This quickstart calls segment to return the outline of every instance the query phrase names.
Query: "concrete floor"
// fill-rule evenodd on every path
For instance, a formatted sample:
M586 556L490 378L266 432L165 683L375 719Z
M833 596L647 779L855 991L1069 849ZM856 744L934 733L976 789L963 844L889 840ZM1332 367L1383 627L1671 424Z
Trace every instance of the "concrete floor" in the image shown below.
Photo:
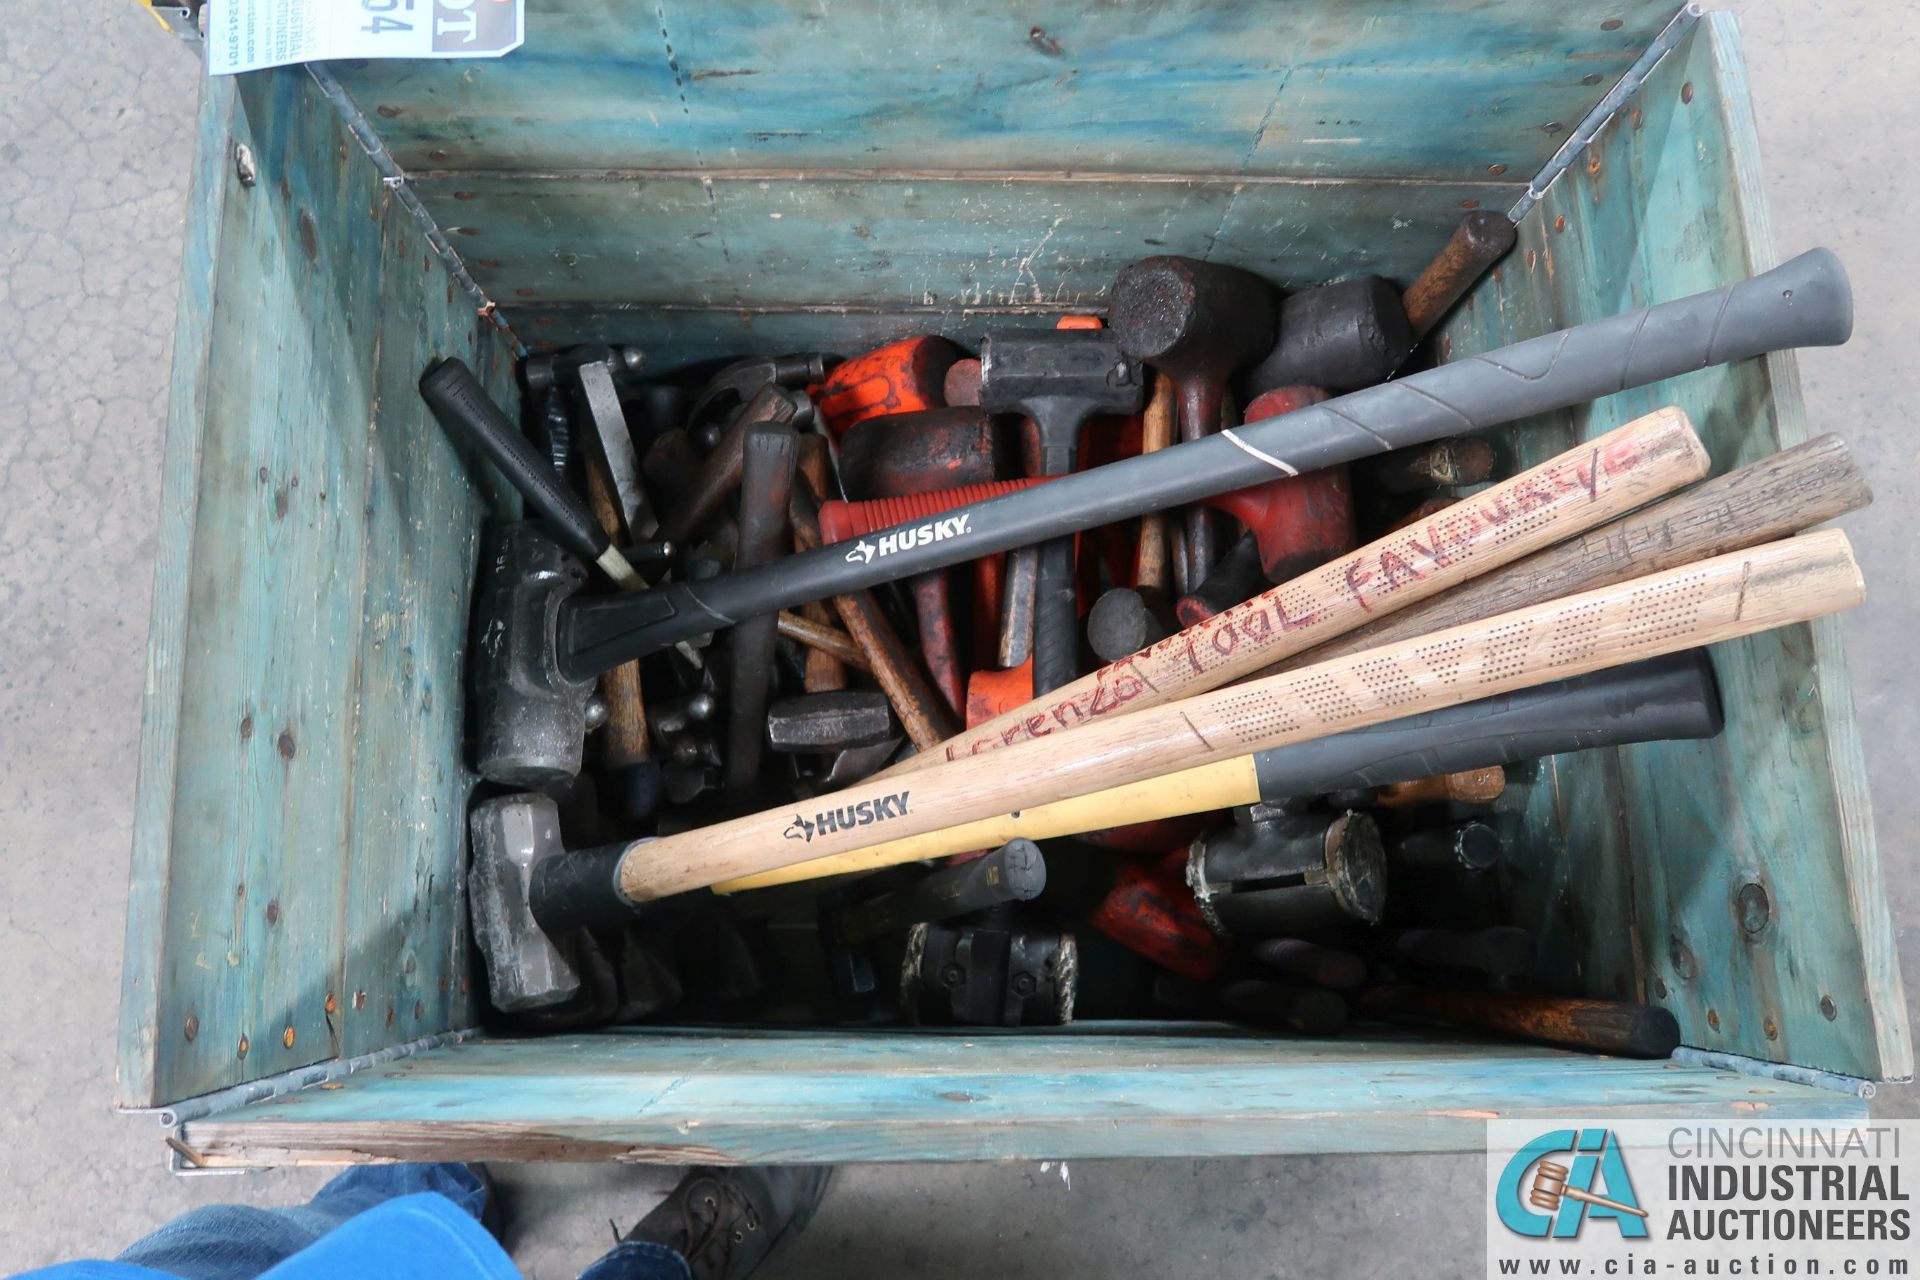
M56 5L9 0L0 22L0 308L0 384L8 409L0 440L0 750L0 1029L9 1114L0 1146L0 1269L106 1254L187 1207L228 1198L275 1205L304 1197L324 1176L306 1171L185 1180L168 1177L154 1122L110 1113L123 905L162 435L197 67L145 14L124 0ZM1920 261L1909 224L1920 190L1906 144L1920 133L1920 23L1865 0L1724 0L1744 18L1782 250L1829 244L1850 264L1858 293L1858 335L1849 347L1802 354L1813 423L1843 433L1874 477L1877 505L1849 520L1874 596L1844 624L1905 972L1920 980L1920 878L1907 837L1920 819L1920 791L1902 783L1904 761L1920 757L1906 667L1914 620L1917 445L1906 400ZM816 1225L769 1270L776 1276L940 1275L943 1279L1207 1271L1218 1276L1482 1274L1479 1220L1452 1209L1449 1190L1482 1177L1477 1156L901 1167L844 1169ZM666 1170L510 1166L500 1171L516 1221L513 1249L530 1277L569 1277L673 1180ZM1876 1105L1883 1114L1920 1115L1920 1092L1890 1086Z

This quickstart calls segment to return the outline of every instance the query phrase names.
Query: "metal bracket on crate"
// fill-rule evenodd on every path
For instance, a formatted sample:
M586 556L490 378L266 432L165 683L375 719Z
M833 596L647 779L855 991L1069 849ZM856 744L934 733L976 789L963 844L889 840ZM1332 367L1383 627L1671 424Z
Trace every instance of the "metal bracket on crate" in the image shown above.
M1790 1064L1769 1062L1731 1053L1705 1050L1683 1045L1670 1054L1673 1061L1693 1066L1797 1084L1867 1099L1877 1096L1877 1084L1871 1080Z
M353 137L359 142L381 176L383 185L423 232L434 255L439 258L458 288L474 302L477 314L502 333L515 357L524 357L528 351L499 311L496 303L474 279L456 249L408 183L407 176L357 102L325 64L308 63L303 66Z
M1509 212L1508 219L1516 225L1531 211L1561 174L1565 172L1651 74L1660 61L1691 32L1705 12L1702 3L1685 3L1633 64L1579 123L1548 163L1531 181L1526 192Z
M471 1039L481 1034L480 1028L467 1028L432 1035L351 1058L334 1059L153 1108L118 1108L122 1115L154 1115L167 1132L164 1140L168 1149L167 1171L181 1177L241 1174L249 1171L241 1168L210 1168L183 1137L185 1126L190 1122L312 1087L329 1084L354 1073Z
M205 0L141 0L144 5L167 31L197 52L204 43L207 5Z

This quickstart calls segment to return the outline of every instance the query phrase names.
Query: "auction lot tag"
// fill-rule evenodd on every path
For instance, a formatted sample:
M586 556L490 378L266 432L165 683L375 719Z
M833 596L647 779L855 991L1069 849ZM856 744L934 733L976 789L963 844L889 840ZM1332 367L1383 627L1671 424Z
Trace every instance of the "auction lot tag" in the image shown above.
M1920 1191L1920 1122L1897 1120L1795 1120L1758 1113L1742 1120L1537 1120L1490 1122L1486 1198L1489 1277L1692 1277L1907 1276L1917 1256L1913 1196Z
M336 59L399 59L499 57L523 42L524 0L215 0L210 9L207 37L209 74L228 74L300 62Z

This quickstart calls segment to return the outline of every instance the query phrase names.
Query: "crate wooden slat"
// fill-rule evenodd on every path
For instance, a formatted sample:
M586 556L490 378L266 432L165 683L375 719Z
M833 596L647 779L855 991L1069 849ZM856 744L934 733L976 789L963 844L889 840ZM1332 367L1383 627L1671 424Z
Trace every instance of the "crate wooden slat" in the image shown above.
M1359 1034L1331 1041L1262 1038L1216 1028L1148 1026L1152 1034L1112 1034L1112 1024L1069 1035L633 1032L463 1044L351 1077L342 1087L314 1089L188 1125L182 1138L212 1165L392 1159L635 1160L700 1164L1215 1155L1476 1149L1489 1119L1563 1115L1748 1118L1771 1111L1798 1118L1859 1118L1867 1105L1856 1096L1674 1063L1595 1058L1532 1046Z
M495 329L482 325L307 74L295 69L210 85L202 110L200 162L189 247L167 455L128 933L119 1101L147 1106L418 1037L473 1018L460 935L463 795L472 781L458 755L462 662L475 532L491 486L443 443L410 389L428 352L464 353L507 391ZM242 147L256 176L250 187L239 178ZM422 702L428 687L440 690L438 711Z
M1163 0L1025 10L986 0L908 6L880 0L764 5L734 0L636 10L615 0L574 0L562 5L529 5L526 44L507 59L459 63L372 62L342 67L343 81L407 170L554 170L638 167L982 169L1219 172L1472 181L1499 163L1524 181L1673 15L1673 0L1566 0L1550 5L1474 0L1342 0L1250 7L1235 0Z
M1561 759L1504 801L1521 816L1527 857L1509 880L1519 913L1547 942L1552 981L1599 995L1633 992L1675 1011L1689 1045L1878 1079L1912 1074L1911 1043L1837 626L1830 618L1713 649L1728 715L1727 732L1715 741L1636 745L1600 761ZM1778 261L1760 190L1758 148L1734 20L1716 13L1673 53L1526 222L1516 252L1442 333L1457 356L1759 271ZM1806 440L1809 433L1795 362L1788 354L1700 372L1517 427L1510 438L1529 465L1664 403L1687 409L1721 472ZM1757 903L1752 886L1769 902L1765 925L1749 933L1741 900Z

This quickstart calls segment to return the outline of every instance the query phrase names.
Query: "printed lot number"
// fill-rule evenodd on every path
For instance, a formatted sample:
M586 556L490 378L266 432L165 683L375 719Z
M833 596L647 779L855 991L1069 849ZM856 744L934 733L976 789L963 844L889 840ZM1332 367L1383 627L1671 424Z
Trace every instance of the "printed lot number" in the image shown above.
M415 0L361 0L361 7L369 16L369 23L361 30L373 34L380 34L390 31L412 31L412 24L386 15L397 9L402 9L411 13Z

